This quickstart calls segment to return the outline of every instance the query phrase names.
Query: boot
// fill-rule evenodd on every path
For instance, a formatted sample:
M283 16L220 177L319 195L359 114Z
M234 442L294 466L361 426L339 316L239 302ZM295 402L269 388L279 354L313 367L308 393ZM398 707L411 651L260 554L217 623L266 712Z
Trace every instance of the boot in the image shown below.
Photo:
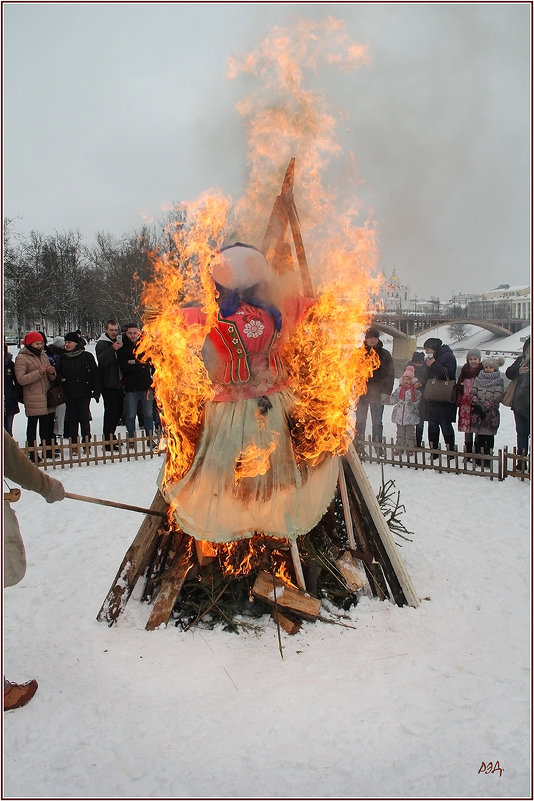
M439 440L429 440L429 448L437 450L439 447ZM431 453L431 459L434 460L439 458L439 454L435 453Z
M23 684L18 684L10 682L6 682L4 686L4 711L8 711L17 708L21 707L28 703L34 695L38 687L38 682L34 679Z
M445 437L444 440L445 440L446 450L449 451L454 451L456 450L454 437ZM455 458L449 453L447 456L447 459L449 463Z

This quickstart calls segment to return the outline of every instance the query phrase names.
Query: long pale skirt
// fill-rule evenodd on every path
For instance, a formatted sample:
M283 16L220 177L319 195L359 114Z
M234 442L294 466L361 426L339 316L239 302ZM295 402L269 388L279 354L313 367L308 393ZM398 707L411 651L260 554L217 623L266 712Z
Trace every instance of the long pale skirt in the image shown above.
M198 539L216 542L227 542L252 536L258 532L275 537L295 539L315 526L325 513L335 493L339 468L339 458L327 455L319 466L297 465L290 438L290 412L295 399L288 389L267 396L271 408L260 407L258 398L228 402L211 402L206 405L203 427L192 466L181 480L162 489L165 499L172 507L177 524L187 533ZM164 472L163 467L157 483L162 488Z

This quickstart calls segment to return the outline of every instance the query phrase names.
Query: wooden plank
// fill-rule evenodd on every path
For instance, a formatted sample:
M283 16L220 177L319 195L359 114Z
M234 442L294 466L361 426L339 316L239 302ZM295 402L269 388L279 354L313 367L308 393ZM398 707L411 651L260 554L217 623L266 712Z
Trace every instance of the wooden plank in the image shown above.
M295 588L286 586L280 579L275 579L273 589L273 578L271 574L265 571L259 571L256 581L252 589L253 595L271 606L278 607L283 611L291 612L305 619L314 621L318 618L321 606L320 600L312 597Z
M299 632L301 628L302 623L298 621L292 619L283 614L279 609L272 609L271 614L274 621L278 623L283 630L288 634L293 635Z
M146 630L154 630L162 624L167 624L177 598L189 571L193 566L193 552L192 537L182 532L177 532L169 553L170 559L165 568L164 576L161 582L160 588L149 619L145 626Z
M354 447L350 445L345 458L355 478L357 488L373 522L379 539L378 543L386 554L403 593L406 603L414 608L420 604L420 600L415 589L386 522L368 478L362 466ZM387 576L391 586L391 576Z
M155 515L147 515L144 519L135 538L126 553L114 580L98 613L97 618L100 622L107 622L110 627L123 610L129 598L138 579L146 568L149 562L162 525L162 519ZM150 507L154 511L164 512L167 508L167 503L158 489Z

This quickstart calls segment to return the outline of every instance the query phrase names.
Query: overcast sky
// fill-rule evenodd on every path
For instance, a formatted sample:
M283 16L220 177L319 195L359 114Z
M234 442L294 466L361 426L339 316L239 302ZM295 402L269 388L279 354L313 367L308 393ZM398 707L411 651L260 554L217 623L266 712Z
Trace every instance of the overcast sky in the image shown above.
M15 218L17 231L39 230L43 234L78 228L90 244L98 230L118 235L140 229L145 215L158 222L166 205L193 198L214 186L239 199L246 185L246 144L236 104L251 89L250 76L227 80L227 58L248 54L274 25L284 25L296 16L316 21L330 16L344 21L350 38L367 46L371 62L352 73L314 77L317 86L329 101L344 112L341 136L344 147L354 152L361 182L354 190L372 212L379 231L380 267L388 276L393 268L420 298L489 289L505 282L513 285L530 283L530 98L530 3L396 3L390 4L224 3L16 4L3 3L4 88L4 217Z

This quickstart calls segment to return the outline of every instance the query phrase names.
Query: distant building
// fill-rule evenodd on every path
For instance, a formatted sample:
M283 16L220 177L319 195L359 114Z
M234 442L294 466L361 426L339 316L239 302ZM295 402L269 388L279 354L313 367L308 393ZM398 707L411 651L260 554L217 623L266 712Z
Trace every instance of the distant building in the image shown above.
M382 307L385 313L398 314L411 309L411 302L409 298L409 287L401 282L394 268L389 278L384 275L384 282L378 300Z
M530 285L511 286L507 284L503 284L498 287L490 290L475 298L471 298L467 303L467 316L472 318L493 319L510 319L530 321L531 308Z

